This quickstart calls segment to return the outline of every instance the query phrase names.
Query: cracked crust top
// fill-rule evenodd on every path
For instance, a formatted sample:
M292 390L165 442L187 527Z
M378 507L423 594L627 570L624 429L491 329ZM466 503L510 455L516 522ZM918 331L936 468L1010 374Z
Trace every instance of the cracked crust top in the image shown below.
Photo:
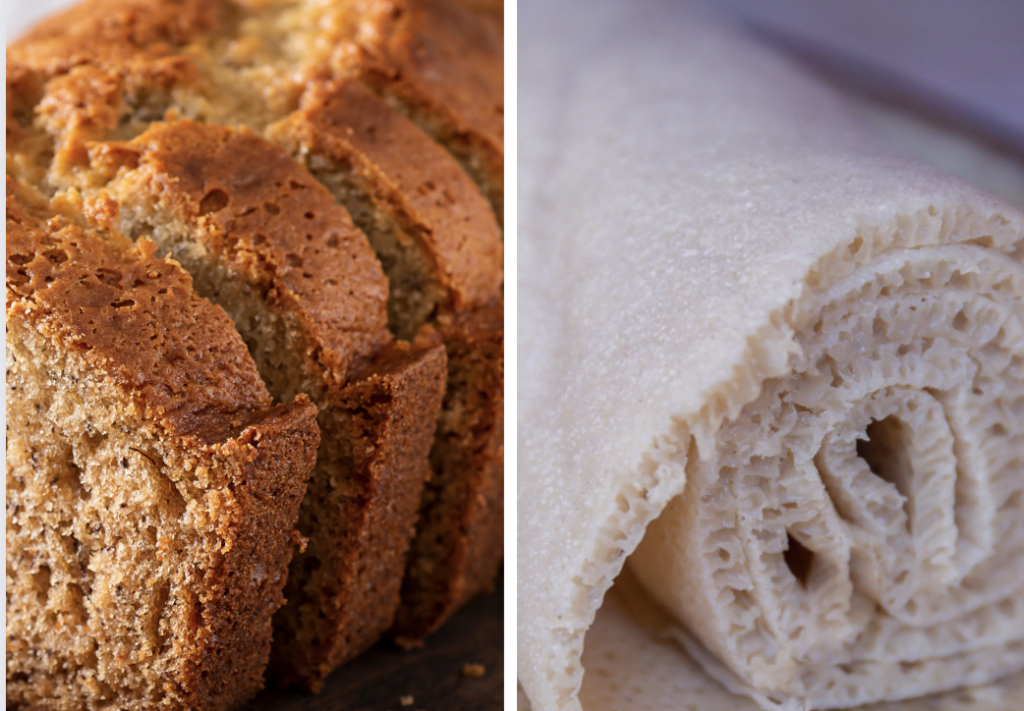
M114 148L116 160L130 167L111 185L124 205L137 199L153 203L158 214L175 218L190 226L207 248L280 309L294 315L320 351L317 360L335 374L343 374L390 339L386 330L387 282L375 254L343 208L336 206L329 192L282 149L245 129L233 129L183 120L170 124L156 124L132 142Z
M174 262L154 257L154 245L147 240L127 249L115 239L107 240L90 229L61 216L47 217L47 204L7 178L7 316L26 319L70 349L74 349L126 390L146 413L173 434L187 435L211 428L227 433L250 423L256 412L270 406L271 400L242 341L225 312L193 293L190 277Z
M433 116L442 132L469 135L483 143L497 162L503 158L504 98L503 29L501 11L462 0L401 0L374 3L363 24L363 45L369 53L367 64L372 83L385 86L411 104Z
M61 13L48 17L7 47L8 74L12 66L35 71L50 77L67 72L73 67L87 64L104 67L122 72L145 67L151 75L157 68L149 64L160 57L169 57L200 35L217 31L227 20L229 5L221 0L86 0Z

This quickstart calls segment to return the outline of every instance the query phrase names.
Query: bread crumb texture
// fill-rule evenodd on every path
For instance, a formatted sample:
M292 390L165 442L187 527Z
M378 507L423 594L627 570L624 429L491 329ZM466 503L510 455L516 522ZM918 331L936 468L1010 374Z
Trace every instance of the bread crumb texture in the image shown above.
M223 311L195 295L188 276L175 263L155 257L152 242L121 245L57 215L43 220L46 204L7 180L7 701L17 708L224 708L257 692L270 647L272 613L283 603L282 588L291 552L290 537L319 439L315 408L303 395L290 404L273 407L241 340Z
M260 689L265 665L278 685L316 690L332 670L388 634L415 645L471 597L492 588L502 556L503 32L501 3L464 0L88 0L36 26L7 49L8 399L8 705L29 709L231 708Z

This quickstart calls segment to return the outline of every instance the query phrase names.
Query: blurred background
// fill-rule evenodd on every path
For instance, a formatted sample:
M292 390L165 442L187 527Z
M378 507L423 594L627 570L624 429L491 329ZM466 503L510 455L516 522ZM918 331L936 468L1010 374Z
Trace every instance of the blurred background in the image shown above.
M1018 0L900 0L854 0L850 2L799 0L717 0L710 3L746 21L768 37L823 62L827 68L843 74L860 74L866 89L895 94L907 89L934 108L969 114L1024 152L1024 5Z
M778 47L840 89L864 122L902 153L936 164L1024 207L1024 3L1019 0L853 0L847 3L830 0L704 0L707 4L737 20L764 41Z
M63 8L75 4L77 0L4 0L6 31L6 42L9 43L30 27L34 21Z

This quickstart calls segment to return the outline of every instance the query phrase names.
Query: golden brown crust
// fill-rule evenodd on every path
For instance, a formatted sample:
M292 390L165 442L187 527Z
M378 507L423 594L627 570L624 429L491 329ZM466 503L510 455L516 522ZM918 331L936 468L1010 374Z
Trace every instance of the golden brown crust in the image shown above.
M49 132L57 170L65 170L84 158L82 142L106 136L133 112L151 120L161 118L172 88L201 82L202 72L195 59L182 52L184 46L198 38L220 31L228 21L229 6L222 0L87 0L38 24L7 48L8 100L22 107L20 118L8 114L8 134L15 133L23 140L27 137L28 111L33 106L38 116L35 129ZM29 146L14 146L14 150L31 151Z
M343 378L358 362L388 340L386 329L387 285L382 270L364 235L354 226L344 209L336 205L327 190L280 148L244 129L231 129L183 120L169 124L157 124L123 147L128 154L115 158L137 166L117 180L122 203L137 198L155 203L161 215L194 227L196 237L241 279L257 288L273 309L293 315L309 341L307 347L329 376Z
M363 79L371 86L401 103L410 114L456 155L484 187L500 220L503 201L504 56L502 11L494 7L460 0L380 0L372 3L361 23L360 44L364 51Z
M412 123L357 82L341 81L312 86L304 97L300 110L270 131L273 139L294 146L293 152L320 154L341 165L351 166L351 177L379 210L392 216L400 227L419 243L431 260L440 282L448 292L447 310L473 309L500 297L502 278L502 248L500 231L487 202L457 163L441 148Z
M503 307L498 304L481 310L443 317L437 326L420 336L425 343L441 337L448 351L448 385L430 458L432 474L425 491L402 591L402 600L393 631L401 644L415 643L435 630L469 599L491 590L503 556Z
M133 449L140 459L164 458L158 469L161 480L195 477L208 505L202 517L172 524L196 532L201 543L187 553L187 564L163 580L176 597L166 616L188 621L183 634L178 634L152 707L217 711L234 707L260 690L270 647L272 614L283 602L282 590L292 549L291 536L319 441L315 407L302 395L292 403L269 408L270 399L246 349L225 313L191 291L191 278L175 263L154 257L151 242L133 245L115 235L102 235L66 202L58 204L7 178L7 326L39 333L54 349L69 352L89 365L88 382L109 382L120 393L118 411L141 413L143 431L134 434L122 423L128 442L155 437L161 453L152 455ZM42 678L33 662L41 652L56 660L68 653L68 669L82 662L62 647L33 650L18 638L8 652L8 702L20 708L110 708L111 696L131 692L105 673L93 654L91 666L81 668L73 689L60 684L64 677ZM139 529L117 545L149 550L149 559L160 559L161 547ZM30 546L33 559L43 555L45 565L60 571L59 552L40 548L40 539L9 541ZM24 440L30 430L9 430L15 449L33 453L45 444ZM88 605L91 615L119 607L94 590ZM8 571L13 586L34 571L9 560ZM101 474L111 481L130 471L127 457ZM13 607L8 599L8 620L39 614L41 609ZM49 388L75 387L81 381L63 382L64 374L50 374ZM68 535L66 522L55 533L44 523L45 541ZM32 506L22 482L20 502ZM80 578L76 590L89 589Z
M50 237L104 232L109 244L74 253L88 260L130 255L117 284L84 277L108 333L130 322L147 334L167 324L167 364L144 349L98 337L89 352L140 389L170 432L188 433L190 445L237 468L239 483L258 470L250 461L258 449L294 469L310 446L308 403L266 413L266 391L252 382L251 364L234 363L238 341L191 369L176 360L175 343L207 338L188 319L190 285L180 270L161 274L175 300L148 321L132 306L102 309L133 298L128 286L153 258L152 245L132 249L114 234L132 194L158 203L161 228L168 214L179 220L279 314L297 321L305 342L294 349L313 362L306 388L324 408L335 453L321 459L329 486L335 469L353 466L354 478L341 486L363 486L368 500L347 502L341 527L324 529L334 545L326 588L314 592L332 622L309 652L297 683L314 686L329 670L371 643L391 624L445 374L444 357L403 354L385 332L387 291L378 262L348 218L306 171L253 133L175 120L180 115L260 128L294 110L303 82L320 82L288 124L302 122L331 155L359 169L377 205L425 248L448 294L441 314L479 308L501 297L501 236L487 205L448 153L478 182L500 216L503 178L503 86L501 6L486 0L372 0L346 8L305 8L296 24L280 23L280 6L222 0L89 0L38 26L8 48L8 171L45 191L65 190L35 216ZM443 618L473 591L489 586L500 553L500 462L500 419L494 420L493 396L500 413L500 361L489 340L458 331L471 317L440 317L446 348L463 365L449 368L450 385L477 376L493 394L475 399L464 421L487 420L489 431L451 440L442 459L468 466L453 498L471 490L480 503L455 506L445 550L437 559L455 572L452 587L432 591ZM175 682L192 707L223 704L256 682L265 643L251 640L252 658L244 658L245 631L234 615L276 604L269 589L221 615L197 603L198 633L239 642L216 657L210 645L193 649L194 669ZM284 520L243 495L223 513L225 531L238 527L233 552L204 584L228 591L263 546L269 561L284 555L284 537L261 539L244 521L279 530ZM81 294L68 292L67 299L50 303L55 323L80 341L92 324L59 315ZM311 38L304 57L280 54L277 44ZM38 258L51 244L43 239L32 251L31 269L52 277ZM338 41L321 42L330 25L316 13L334 17ZM328 67L314 44L338 49ZM51 220L59 199L72 203L61 219ZM214 314L220 330L225 314L192 296ZM430 283L432 304L445 293ZM266 87L250 81L251 76L268 76ZM459 526L470 526L468 536L454 535ZM294 493L290 477L279 491ZM389 103L424 128L424 134Z
M117 74L154 78L162 75L177 76L182 57L159 63L160 58L169 58L198 36L212 32L225 24L230 7L222 0L86 0L37 24L7 48L8 67L14 66L40 73L48 78L65 73L75 66L88 65L105 68Z
M197 588L202 591L197 597L197 618L192 635L190 654L183 662L181 687L187 709L225 709L234 707L263 687L263 674L270 655L272 636L272 615L285 601L283 589L293 551L292 535L301 501L306 491L306 479L315 462L320 435L316 425L317 409L302 395L293 403L277 406L259 415L259 421L244 428L238 436L219 448L218 456L227 461L233 475L231 490L235 497L218 521L219 548L227 553L215 558L216 564L203 571Z
M374 1L344 9L308 10L304 32L327 35L336 50L330 66L336 76L356 76L402 107L434 137L446 145L484 189L501 222L503 198L503 21L501 8L491 3L443 0ZM158 120L176 102L170 98L172 89L186 87L199 92L213 80L210 63L218 64L212 43L237 35L239 48L265 39L238 34L246 19L265 11L220 0L89 0L39 25L8 47L8 90L15 89L15 103L37 104L40 85L58 76L88 68L121 85L119 95L102 98L122 119ZM327 74L327 56L311 45L305 56L286 60L271 53L275 61L283 61L273 77L281 96L296 94L304 81ZM66 103L64 113L73 114L98 99L87 91L80 100ZM75 146L76 132L63 137L56 153ZM278 97L261 110L288 111ZM259 103L269 98L250 90L250 99ZM280 8L267 8L266 14L280 13ZM245 123L244 113L232 117Z
M140 242L139 247L125 252L63 217L42 220L43 205L27 205L10 177L7 182L7 312L29 319L67 348L74 348L126 389L149 416L161 422L170 433L185 434L207 426L220 426L220 419L241 424L252 410L270 406L270 398L246 349L223 310L198 297L192 290L190 276L173 263L155 257L152 242Z
M275 642L270 671L279 686L318 690L333 669L372 645L392 625L424 478L428 475L426 459L432 440L436 413L444 393L446 370L445 350L439 346L413 353L401 342L385 350L344 389L340 389L321 415L321 422L335 434L334 440L321 445L321 461L333 463L332 471L317 471L300 515L299 528L310 540L306 552L295 555L286 592L289 603L275 618Z
M94 66L79 66L71 69L68 73L55 77L48 82L46 93L40 102L36 111L42 125L52 136L77 132L80 140L114 129L119 121L118 107L123 89L122 83L117 76Z

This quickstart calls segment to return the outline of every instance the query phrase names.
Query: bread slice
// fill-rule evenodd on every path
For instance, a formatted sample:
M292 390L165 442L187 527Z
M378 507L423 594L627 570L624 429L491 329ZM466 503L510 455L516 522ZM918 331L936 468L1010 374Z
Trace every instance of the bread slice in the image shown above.
M410 117L454 155L490 201L499 223L503 222L504 153L503 142L504 112L503 5L471 0L377 0L361 6L358 41L361 79Z
M271 643L271 615L283 602L282 591L293 546L293 530L319 440L315 407L303 396L275 408L226 313L195 294L189 276L173 262L155 257L153 244L142 239L137 246L87 227L81 214L57 215L39 196L7 179L7 705L28 709L226 709L236 706L259 690Z
M426 488L402 590L402 600L392 632L403 646L412 646L442 625L456 610L475 596L492 591L503 556L504 511L503 388L503 309L500 305L439 318L435 334L421 333L421 339L439 338L446 344L448 356L447 388L430 457L432 474Z
M282 149L247 130L183 121L156 123L131 142L93 143L88 169L79 169L113 201L126 235L151 234L159 249L176 258L193 276L198 292L225 307L245 340L273 397L284 400L305 391L317 402L332 384L344 385L350 373L392 339L386 328L387 281L375 254L343 208L337 206L328 191Z
M268 673L280 686L319 690L329 672L375 643L394 623L409 545L425 479L429 471L426 456L433 436L435 419L444 389L445 349L436 347L414 354L400 344L382 354L368 371L358 374L321 413L321 424L330 420L335 437L324 440L320 457L331 464L311 480L309 494L302 505L299 528L309 534L308 548L294 559L286 593L290 603L275 617L275 644Z
M46 21L18 41L8 50L8 84L19 87L14 99L37 95L46 132L57 138L55 168L67 178L80 153L74 145L102 135L124 139L136 136L152 121L181 115L206 122L248 126L257 131L291 112L308 83L326 78L358 78L449 150L489 199L499 223L503 220L503 127L504 123L503 22L501 6L464 0L375 0L361 3L231 2L224 0L89 0ZM25 142L20 150L38 158L45 145ZM28 171L37 168L41 161L30 159L21 163ZM91 97L85 103L71 98L84 93Z
M424 341L444 343L448 352L448 385L431 456L431 473L403 592L403 604L395 631L408 644L419 640L442 624L462 603L491 587L502 557L503 487L503 316L501 307L502 257L500 231L482 196L458 165L412 122L393 111L359 83L340 81L312 86L303 97L299 111L268 128L267 134L303 162L349 211L370 240L390 278L389 327L406 339L426 328L432 335L420 334Z
M268 128L267 136L284 147L330 190L368 237L389 278L389 327L400 338L411 340L422 326L441 313L478 308L501 298L503 256L500 231L486 200L458 164L424 132L359 83L345 80L313 84L304 94L299 110Z
M386 281L370 245L324 187L279 147L247 131L184 121L155 125L131 142L97 148L93 164L97 172L117 173L103 190L119 206L121 223L129 233L152 233L159 247L178 259L194 276L197 290L230 312L272 395L280 399L305 391L320 408L321 447L298 529L311 540L306 554L294 563L289 608L278 617L278 653L273 671L281 684L317 689L330 671L371 645L392 625L423 485L428 472L427 459L445 386L446 360L443 346L434 344L419 352L391 343L385 324Z

